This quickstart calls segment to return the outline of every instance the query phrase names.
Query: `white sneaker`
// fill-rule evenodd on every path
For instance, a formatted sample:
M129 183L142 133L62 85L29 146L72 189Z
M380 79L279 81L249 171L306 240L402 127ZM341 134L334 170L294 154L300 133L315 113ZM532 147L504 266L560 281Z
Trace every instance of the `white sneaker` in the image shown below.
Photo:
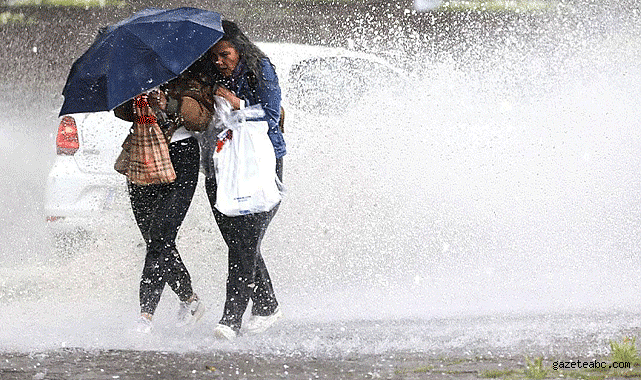
M141 315L137 321L136 330L137 332L147 334L149 333L153 330L153 326L152 322L150 318L143 315Z
M200 301L195 294L191 302L180 302L176 326L177 327L193 326L198 322L205 312L205 308L204 304Z
M246 331L250 334L257 334L263 332L269 328L276 322L284 316L284 315L278 306L277 309L270 316L265 316L251 315L246 324Z
M218 339L231 341L235 339L237 336L237 332L232 329L231 327L221 324L217 324L217 325L214 330L214 336Z

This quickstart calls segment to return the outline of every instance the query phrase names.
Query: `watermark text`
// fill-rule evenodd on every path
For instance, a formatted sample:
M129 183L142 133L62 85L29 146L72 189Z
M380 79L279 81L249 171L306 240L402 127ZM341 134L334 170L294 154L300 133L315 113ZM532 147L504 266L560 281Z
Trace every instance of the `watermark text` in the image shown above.
M611 362L599 361L595 360L589 361L574 360L572 361L554 361L552 364L552 370L569 369L631 369L631 362Z

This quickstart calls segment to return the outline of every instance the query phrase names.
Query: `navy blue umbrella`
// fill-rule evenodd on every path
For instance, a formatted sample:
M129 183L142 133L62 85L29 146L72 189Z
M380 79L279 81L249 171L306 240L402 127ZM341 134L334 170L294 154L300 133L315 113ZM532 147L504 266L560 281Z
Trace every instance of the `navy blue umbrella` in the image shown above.
M154 9L145 9L118 23L102 29L94 42L84 54L73 63L63 91L64 101L59 115L74 113L105 111L110 110L141 93L166 82L178 76L201 56L223 36L221 17L219 13L194 8L184 7L170 10Z

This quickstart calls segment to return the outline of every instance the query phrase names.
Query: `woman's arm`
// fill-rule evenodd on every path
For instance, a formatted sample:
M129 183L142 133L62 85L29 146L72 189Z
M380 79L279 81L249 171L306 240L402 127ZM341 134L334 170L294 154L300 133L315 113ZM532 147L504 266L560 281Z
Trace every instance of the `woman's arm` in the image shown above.
M187 129L191 131L203 131L207 129L213 117L213 113L197 100L188 96L183 96L180 103L180 109L179 113L185 127Z
M225 98L230 104L234 110L238 110L244 107L244 101L238 97L230 90L222 86L217 86L215 93L215 95Z
M203 131L207 129L214 113L214 109L211 86L206 85L193 78L180 78L174 82L170 93L178 99L178 114L185 128L191 131Z
M259 84L256 89L256 94L265 113L265 119L268 123L270 131L276 132L278 129L280 117L281 103L281 91L277 75L271 63L268 59L261 60L263 82L259 81Z

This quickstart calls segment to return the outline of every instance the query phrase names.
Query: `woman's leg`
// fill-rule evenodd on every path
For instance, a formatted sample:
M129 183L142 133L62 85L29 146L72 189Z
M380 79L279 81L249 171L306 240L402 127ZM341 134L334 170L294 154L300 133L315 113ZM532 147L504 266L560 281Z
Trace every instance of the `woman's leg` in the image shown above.
M231 327L236 330L240 329L243 315L247 307L250 298L254 298L254 305L251 312L260 315L270 315L278 306L268 272L260 252L260 245L267 228L278 207L268 212L232 217L226 216L218 211L214 206L216 202L216 184L214 178L208 178L206 182L206 190L217 224L228 247L228 274L226 286L226 300L223 315L220 323ZM282 168L278 176L282 178Z
M252 315L265 316L273 314L278 305L270 277L260 251L260 244L269 224L276 213L280 204L278 204L269 212L257 215L262 228L262 235L259 240L258 245L258 252L256 258L255 274L254 281L255 287L252 296ZM280 181L283 182L283 157L276 159L276 173Z
M193 294L190 276L175 246L175 239L179 228L183 221L194 194L198 177L199 160L198 145L194 137L170 144L170 154L177 177L172 184L144 186L130 185L135 190L146 194L146 202L136 201L132 198L132 207L139 225L142 223L141 231L147 243L147 252L140 290L141 309L143 313L153 314L158 304L165 282L169 285L182 301L187 301Z
M162 253L162 260L161 264L164 280L178 296L181 301L186 302L193 294L190 275L177 250L175 242L178 231L183 222L194 195L198 179L200 160L199 147L196 138L188 138L170 144L169 149L172 162L176 175L176 180L168 185L169 190L160 197L157 217L152 224L150 233L154 247Z
M271 305L275 310L277 304L265 265L260 252L260 247L267 225L265 221L267 213L253 214L235 217L228 217L216 211L216 219L229 248L229 270L227 282L227 296L221 323L240 330L243 315L247 308L250 298L255 298L255 292L259 291L259 300L266 302L271 301ZM273 310L265 310L261 309L263 314L269 315ZM256 282L257 278L260 282Z
M160 185L140 186L128 182L129 195L132 208L137 224L146 243L146 254L145 261L141 277L139 294L140 300L141 312L151 316L154 312L165 284L162 280L158 253L150 249L150 243L149 226L151 225L153 212L157 207L158 194L162 190Z
M246 257L244 260L242 255L249 253L240 248L246 239L244 231L243 221L245 216L235 217L228 217L218 211L215 207L217 186L214 178L207 178L205 185L207 195L217 224L224 240L228 248L228 272L226 284L226 301L224 307L223 316L220 323L230 327L237 331L241 328L242 316L247 306L250 295L249 280L254 276L246 273L249 271L253 274L253 269L247 265Z

